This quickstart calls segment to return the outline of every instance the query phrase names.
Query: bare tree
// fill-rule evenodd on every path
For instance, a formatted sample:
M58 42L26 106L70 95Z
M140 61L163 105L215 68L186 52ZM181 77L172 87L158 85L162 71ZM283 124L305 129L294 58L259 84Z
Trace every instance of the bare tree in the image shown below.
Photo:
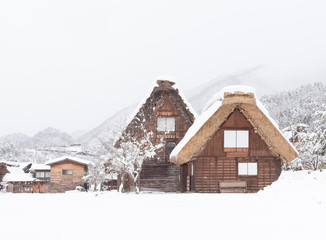
M156 154L156 150L162 147L162 144L153 144L153 134L145 129L143 121L140 121L137 125L132 128L132 131L126 131L122 124L118 128L118 130L113 131L112 134L113 140L105 141L99 138L99 140L102 144L104 148L108 151L108 158L110 162L114 167L119 176L119 184L118 189L120 192L124 192L129 191L131 183L135 189L135 193L139 193L140 189L140 175L142 167L143 161L147 159L153 158ZM129 185L126 183L132 181Z
M101 190L101 187L106 178L105 163L103 160L104 159L100 159L92 165L89 166L89 170L88 175L83 178L86 183L87 183L96 191L98 187L98 185Z

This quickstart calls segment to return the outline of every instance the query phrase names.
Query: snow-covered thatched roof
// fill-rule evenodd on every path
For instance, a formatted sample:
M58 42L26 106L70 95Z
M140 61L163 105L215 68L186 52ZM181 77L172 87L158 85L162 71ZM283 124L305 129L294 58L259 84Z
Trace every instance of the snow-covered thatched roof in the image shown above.
M191 160L191 158L199 154L204 148L207 142L210 140L230 114L237 108L239 109L253 126L257 132L266 143L271 151L277 156L281 158L283 162L289 162L296 158L299 155L293 147L281 133L276 122L272 119L264 106L255 97L255 89L251 87L237 85L235 86L225 87L210 100L204 110L201 116L197 118L192 126L188 130L186 134L172 152L170 156L171 161L179 165L187 162Z
M90 161L74 157L70 156L62 156L64 157L55 158L57 159L50 160L44 163L46 164L52 166L50 165L56 164L60 162L66 161L70 161L78 163L82 165L92 165L94 164Z
M30 173L25 173L23 169L24 168L18 167L7 167L9 173L6 174L3 179L3 182L32 182L36 180L36 178L33 178L32 174Z

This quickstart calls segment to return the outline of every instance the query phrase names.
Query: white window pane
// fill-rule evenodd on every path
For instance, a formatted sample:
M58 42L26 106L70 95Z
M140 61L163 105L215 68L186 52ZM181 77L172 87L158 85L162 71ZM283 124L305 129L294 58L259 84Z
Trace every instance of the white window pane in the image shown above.
M249 131L245 130L238 130L237 133L237 147L240 148L248 148L249 144Z
M166 131L175 131L175 118L166 118Z
M238 163L238 175L248 175L248 172L247 163Z
M227 147L232 148L236 148L236 131L229 130L225 130L224 133L224 147L229 148Z
M45 174L44 176L44 172L36 172L36 178L44 178Z
M257 163L248 163L248 175L257 175Z
M161 117L157 118L157 130L160 131L165 131L166 121L166 119Z
M157 130L160 131L175 131L175 118L171 117L158 117L157 120Z
M45 177L49 178L50 176L50 172L45 172Z

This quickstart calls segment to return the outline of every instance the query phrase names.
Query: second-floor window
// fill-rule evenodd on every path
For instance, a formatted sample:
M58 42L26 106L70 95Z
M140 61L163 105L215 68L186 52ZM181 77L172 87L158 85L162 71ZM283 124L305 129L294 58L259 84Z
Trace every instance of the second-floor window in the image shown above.
M173 117L158 117L157 120L157 131L161 131L166 132L175 131L175 118Z
M249 131L247 130L225 130L224 133L224 147L225 151L230 152L236 152L240 151L241 152L245 150L247 151L249 147Z
M62 170L62 174L65 175L72 175L72 170L64 170L66 169Z
M50 178L50 172L46 171L42 171L40 172L36 172L36 178Z

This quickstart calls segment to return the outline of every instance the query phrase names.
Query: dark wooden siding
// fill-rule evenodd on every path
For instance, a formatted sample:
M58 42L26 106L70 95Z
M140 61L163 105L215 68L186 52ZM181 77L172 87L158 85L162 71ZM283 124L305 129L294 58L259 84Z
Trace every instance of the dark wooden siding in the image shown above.
M142 191L154 191L171 192L175 192L180 191L180 166L171 163L165 162L159 163L147 162L143 162L142 169L140 177L140 185Z
M228 117L226 121L207 144L201 153L196 157L193 160L195 167L194 186L192 190L198 192L219 192L219 181L247 181L247 192L256 192L271 184L273 182L278 179L281 172L281 163L279 159L271 153L266 144L255 131L251 124L247 120L243 114L237 109ZM224 150L224 130L228 130L231 129L241 129L249 131L249 150L247 155L243 157L227 157L227 154ZM257 162L257 176L238 176L238 162ZM187 167L186 167L189 163L182 166L182 175L186 175ZM183 176L183 181L187 177Z
M174 142L176 146L181 140L190 126L191 126L194 120L194 116L188 110L178 92L174 88L162 85L162 86L155 87L149 98L147 100L136 116L127 127L126 131L133 131L140 122L138 121L145 122L145 129L153 133L153 138L151 139L154 144L162 143L163 147L156 151L156 156L143 162L142 169L140 176L140 186L142 190L154 190L168 192L180 191L181 187L180 182L180 168L181 167L169 162L169 155L167 149L167 142ZM165 132L157 131L157 121L158 117L175 117L175 131ZM141 137L142 132L136 133Z

